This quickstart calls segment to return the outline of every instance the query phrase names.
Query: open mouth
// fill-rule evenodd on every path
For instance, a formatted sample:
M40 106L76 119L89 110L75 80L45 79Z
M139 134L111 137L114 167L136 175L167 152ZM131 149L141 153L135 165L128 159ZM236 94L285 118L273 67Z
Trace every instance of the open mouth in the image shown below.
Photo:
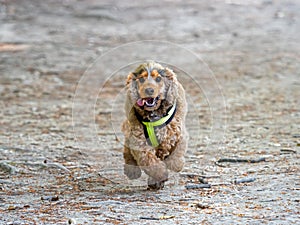
M155 97L157 98L141 98L137 100L137 105L141 106L140 107L144 106L144 105L148 107L152 107L156 105L157 101L159 100L159 96Z

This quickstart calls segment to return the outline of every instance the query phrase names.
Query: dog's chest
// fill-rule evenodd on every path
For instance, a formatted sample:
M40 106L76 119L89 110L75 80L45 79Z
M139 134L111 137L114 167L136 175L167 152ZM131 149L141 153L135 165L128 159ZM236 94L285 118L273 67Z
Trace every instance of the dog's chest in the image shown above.
M180 131L179 133L180 128L175 124L173 123L171 123L166 126L156 131L156 136L160 143L158 147L156 149L156 156L161 159L163 160L171 154L174 150L175 149L180 137Z
M176 145L180 138L181 134L181 128L179 123L174 119L174 121L173 121L166 126L165 127L156 129L156 135L160 143L158 147L158 148L161 151L166 152L163 154L170 154L176 146Z

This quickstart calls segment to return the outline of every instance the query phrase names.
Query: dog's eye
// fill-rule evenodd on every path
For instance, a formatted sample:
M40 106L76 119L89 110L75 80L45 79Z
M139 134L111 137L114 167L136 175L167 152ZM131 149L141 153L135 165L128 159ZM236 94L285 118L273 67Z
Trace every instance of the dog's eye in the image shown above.
M160 75L164 76L165 75L165 71L163 69L159 69L158 72Z
M146 80L142 77L140 78L139 79L140 83L142 83Z
M156 82L160 82L161 81L161 77L156 77L155 81L156 79Z

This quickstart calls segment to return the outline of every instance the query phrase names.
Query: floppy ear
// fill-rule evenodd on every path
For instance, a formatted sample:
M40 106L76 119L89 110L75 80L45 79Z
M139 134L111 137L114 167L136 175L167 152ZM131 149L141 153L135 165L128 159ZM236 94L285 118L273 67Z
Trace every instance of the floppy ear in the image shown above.
M165 98L168 103L172 105L174 104L177 98L178 94L178 90L176 74L175 74L171 69L167 68L165 70L165 77L166 77L165 81L166 89Z
M126 83L127 87L131 82L132 84L133 79L137 76L133 73L130 73L127 77Z
M126 84L126 88L127 92L126 95L126 99L125 110L127 115L131 110L133 106L137 100L139 95L138 94L137 86L136 79L135 81L136 76L134 73L130 73L127 77Z

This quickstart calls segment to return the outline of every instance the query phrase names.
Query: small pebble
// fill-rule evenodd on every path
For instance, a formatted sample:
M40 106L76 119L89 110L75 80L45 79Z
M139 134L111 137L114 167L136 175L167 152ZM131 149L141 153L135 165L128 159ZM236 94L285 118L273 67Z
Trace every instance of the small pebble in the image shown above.
M198 179L200 183L204 184L208 184L208 181L204 178L203 177L199 177Z
M68 224L76 224L76 220L72 218L71 217L68 221Z
M42 195L41 200L45 201L49 200L47 201L58 201L59 200L59 196L43 196Z
M9 205L11 206L8 206L8 210L15 210L16 208L17 207L13 205Z

